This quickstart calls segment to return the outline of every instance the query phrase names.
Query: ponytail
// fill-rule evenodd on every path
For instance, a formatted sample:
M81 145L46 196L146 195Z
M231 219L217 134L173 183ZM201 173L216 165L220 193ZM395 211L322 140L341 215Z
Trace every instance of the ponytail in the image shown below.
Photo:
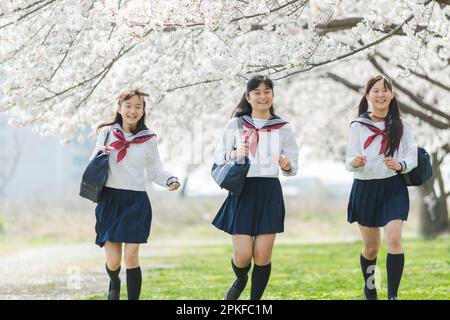
M389 156L393 156L394 152L398 150L401 139L403 135L403 125L402 121L400 117L400 113L397 100L394 96L389 105L388 115L385 120L385 127L388 131L389 143L389 147L385 155Z
M235 117L239 117L245 115L251 116L252 108L250 104L247 100L246 97L246 91L242 96L240 101L239 103L232 113L231 118Z
M360 116L368 111L368 102L366 96L364 95L359 104L358 112L358 116Z

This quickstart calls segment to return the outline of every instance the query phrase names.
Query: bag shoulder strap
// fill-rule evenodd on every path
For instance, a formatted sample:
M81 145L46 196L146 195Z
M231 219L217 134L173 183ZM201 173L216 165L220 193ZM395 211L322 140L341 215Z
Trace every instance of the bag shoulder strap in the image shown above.
M105 146L109 135L112 129L112 126L108 126L110 127L108 128L106 133L105 136L103 144L103 146Z
M237 126L239 130L240 136L242 137L244 133L243 125L243 121L242 117L237 117ZM236 145L236 141L234 139L234 145ZM236 138L236 136L233 137Z
M241 135L243 134L243 121L242 117L238 117L237 120L237 125Z

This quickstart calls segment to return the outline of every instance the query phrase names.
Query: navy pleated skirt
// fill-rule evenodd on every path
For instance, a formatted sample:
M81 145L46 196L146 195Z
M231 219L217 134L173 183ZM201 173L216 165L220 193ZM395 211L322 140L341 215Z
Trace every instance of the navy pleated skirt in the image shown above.
M351 190L347 213L347 219L349 223L358 222L360 225L368 227L382 227L390 221L399 219L404 221L407 220L409 211L409 194L405 183L401 175L395 175L395 176L383 179L361 180L355 179Z
M95 210L96 218L95 230L97 235L96 238L96 244L103 248L105 241L127 243L146 243L150 233L152 214L151 205L146 191L136 191L110 188L105 186L101 200L97 205Z
M212 223L217 228L229 234L238 234L254 236L260 234L267 234L280 233L284 231L285 206L280 182L278 178L251 177L246 179L242 193L238 196L230 193L229 194Z

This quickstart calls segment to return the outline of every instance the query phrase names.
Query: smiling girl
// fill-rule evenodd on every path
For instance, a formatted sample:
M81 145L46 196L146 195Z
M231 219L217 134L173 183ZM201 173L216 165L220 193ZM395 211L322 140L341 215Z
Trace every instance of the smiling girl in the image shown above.
M265 76L255 76L248 81L246 90L239 104L225 128L222 140L215 152L215 163L222 164L229 161L233 161L239 157L248 156L250 163L250 167L241 195L235 195L230 193L212 223L217 228L232 235L234 253L231 263L236 279L225 295L225 299L230 300L238 299L247 284L248 276L252 259L254 263L252 274L250 299L255 300L261 298L268 282L271 271L271 257L276 234L284 231L285 208L281 186L278 178L279 170L286 176L294 176L297 172L298 164L298 148L291 128L286 121L275 115L273 104L273 82ZM243 131L242 137L238 122L242 123Z
M348 223L358 222L363 242L363 249L359 259L365 283L364 288L364 297L371 300L378 298L374 280L377 255L380 245L380 228L383 227L388 251L386 264L388 287L388 299L393 300L398 299L398 289L404 268L404 256L401 239L403 221L407 220L409 209L409 197L407 188L401 175L410 171L417 166L417 148L411 128L400 118L399 109L390 80L382 76L376 76L367 82L365 93L359 105L358 118L352 122L348 138L347 154L345 166L347 170L354 172L354 180L348 205ZM372 110L368 112L369 103Z
M144 97L149 95L139 90L128 90L119 95L115 119L111 122L99 125L100 131L96 146L91 158L95 157L99 149L110 153L109 162L109 174L102 194L102 198L96 207L96 244L105 248L106 262L106 270L110 278L108 300L118 300L120 296L120 280L119 276L123 251L126 270L128 300L139 300L142 280L141 270L139 264L139 247L141 243L146 243L150 233L152 214L151 205L146 190L146 182L152 181L173 191L180 187L178 179L169 172L164 171L158 152L156 135L145 126L145 102Z

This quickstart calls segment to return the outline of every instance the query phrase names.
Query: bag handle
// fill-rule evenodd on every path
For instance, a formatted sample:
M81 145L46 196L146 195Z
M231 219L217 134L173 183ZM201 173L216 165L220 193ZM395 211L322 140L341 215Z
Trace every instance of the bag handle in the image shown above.
M106 146L106 143L109 135L112 129L112 127L110 126L106 134L104 139L103 146Z

